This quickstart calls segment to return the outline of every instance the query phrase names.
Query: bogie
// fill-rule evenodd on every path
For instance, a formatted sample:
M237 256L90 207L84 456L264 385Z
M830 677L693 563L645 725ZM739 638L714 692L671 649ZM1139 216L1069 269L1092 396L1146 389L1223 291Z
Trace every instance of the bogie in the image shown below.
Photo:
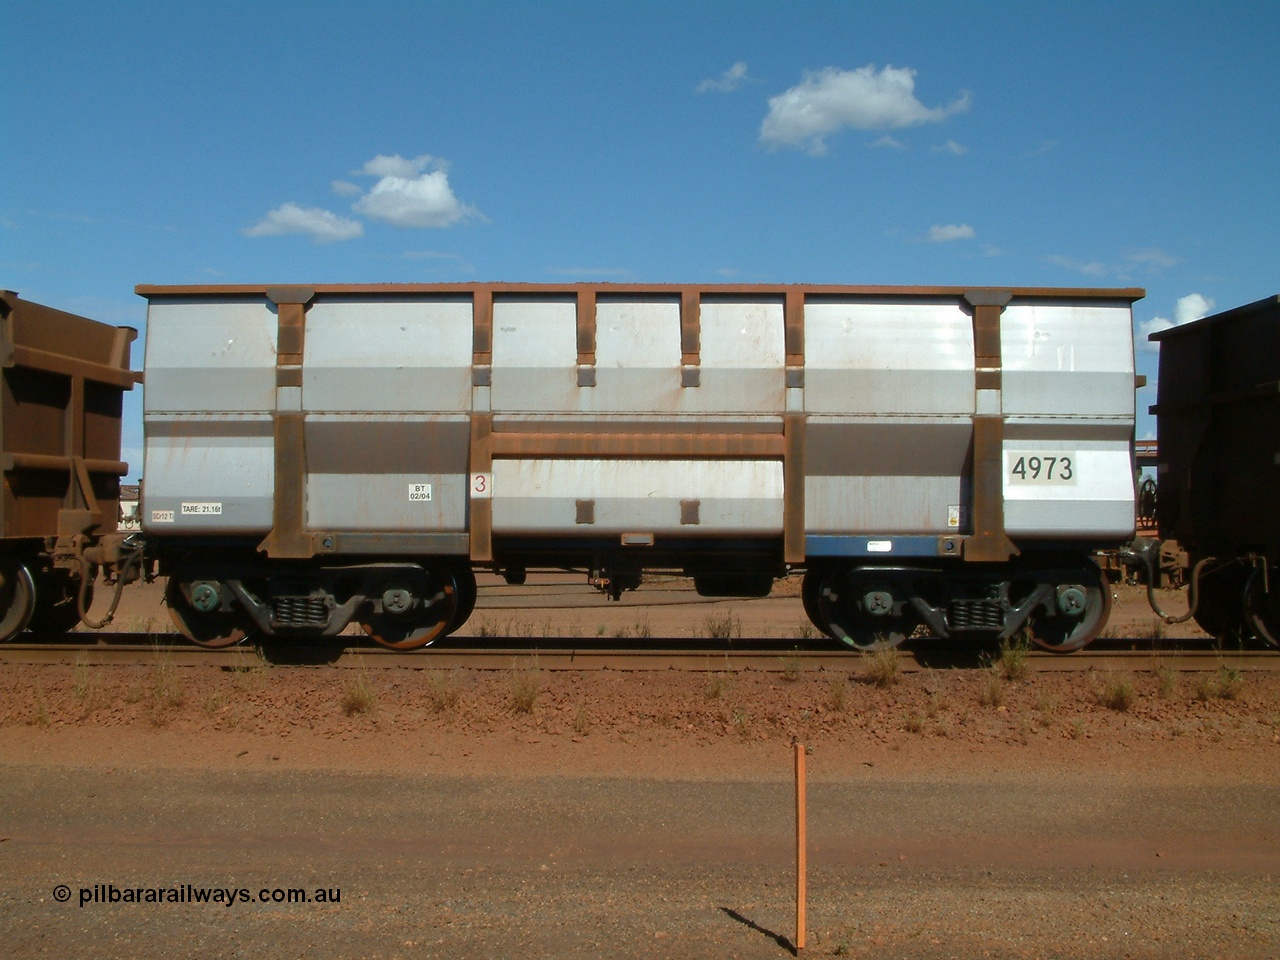
M817 628L857 650L876 650L899 645L922 626L941 639L1006 640L1026 628L1033 642L1047 650L1065 652L1080 649L1098 636L1110 615L1110 593L1097 566L1084 559L1030 562L951 572L937 567L834 564L808 570L802 590L805 609Z
M476 590L474 575L466 566L445 560L358 563L338 566L284 565L265 566L261 562L228 560L214 565L186 564L171 571L166 597L174 623L183 634L198 644L215 648L235 644L254 634L267 638L307 640L336 637L354 623L379 644L401 650L425 646L462 626L475 606Z

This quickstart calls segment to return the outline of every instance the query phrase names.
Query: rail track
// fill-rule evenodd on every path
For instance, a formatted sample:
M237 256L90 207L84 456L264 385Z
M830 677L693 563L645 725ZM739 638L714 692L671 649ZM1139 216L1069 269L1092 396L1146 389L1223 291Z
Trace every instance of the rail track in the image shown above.
M620 603L606 603L572 574L541 574L516 587L489 575L481 577L477 607L467 629L473 635L456 635L419 650L400 652L380 647L356 632L306 647L277 642L263 649L251 641L219 650L197 647L171 629L160 583L133 587L134 613L116 618L127 630L48 635L23 634L19 642L0 644L0 663L146 665L161 656L174 665L239 669L266 663L346 668L432 670L441 669L507 670L536 663L542 670L833 672L861 670L860 655L835 642L813 635L800 620L795 582L766 598L739 600L699 597L686 577L651 577L641 591L624 595ZM1032 650L1029 664L1036 671L1141 670L1157 665L1180 671L1215 670L1224 664L1243 670L1280 670L1280 652L1261 646L1219 651L1209 637L1169 637L1158 634L1129 638L1101 637L1085 650L1065 656ZM998 654L994 648L914 639L900 647L899 669L982 669ZM732 628L731 639L719 639L711 628ZM1145 598L1136 591L1125 602L1145 606Z
M648 638L623 642L615 638L463 638L414 652L391 651L349 636L327 645L292 646L279 644L263 647L250 643L214 650L195 647L176 634L85 633L85 642L67 643L63 637L0 646L0 664L150 665L160 658L175 666L216 666L223 669L244 669L262 664L369 669L422 670L454 669L505 670L535 666L546 671L680 671L836 672L861 670L862 657L828 642L746 638L720 643ZM1063 656L1034 650L1029 657L1032 672L1080 672L1111 669L1142 670L1157 666L1180 671L1218 670L1222 665L1249 671L1280 671L1280 653L1267 649L1218 650L1211 642L1107 639L1082 652ZM899 647L899 669L905 672L934 669L984 669L995 655L993 649L921 642Z

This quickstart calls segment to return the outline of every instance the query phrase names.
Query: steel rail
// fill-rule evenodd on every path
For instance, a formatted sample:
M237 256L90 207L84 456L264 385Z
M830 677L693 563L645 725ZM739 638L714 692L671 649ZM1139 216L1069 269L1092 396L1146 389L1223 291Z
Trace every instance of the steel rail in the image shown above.
M835 649L796 648L795 644L776 640L736 640L732 646L672 647L681 641L645 641L646 646L571 645L557 638L546 638L554 645L540 646L527 639L494 638L483 647L455 644L405 652L364 645L349 647L273 647L264 654L251 643L215 650L192 646L173 634L154 641L131 634L103 634L113 640L91 644L29 643L0 645L0 664L148 665L161 660L173 666L217 666L223 669L246 669L263 665L334 666L340 668L434 670L447 669L576 671L797 672L856 672L864 669L864 658L855 652ZM1280 671L1280 657L1272 650L1219 651L1208 646L1152 647L1149 641L1133 642L1137 649L1092 649L1062 656L1034 650L1028 660L1031 672L1087 672L1093 670L1152 670L1158 668L1189 672L1230 668L1251 671ZM991 665L992 651L969 647L900 647L898 667L902 673L939 669L983 669Z

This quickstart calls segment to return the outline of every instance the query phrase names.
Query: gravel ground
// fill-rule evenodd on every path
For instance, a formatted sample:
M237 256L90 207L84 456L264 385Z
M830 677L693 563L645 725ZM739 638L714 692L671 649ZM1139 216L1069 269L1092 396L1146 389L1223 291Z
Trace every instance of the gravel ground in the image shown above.
M794 937L793 741L809 744L808 955L868 957L1274 957L1280 954L1280 673L1175 673L1154 659L1123 673L1031 673L1014 679L986 669L923 670L878 686L868 661L834 674L683 672L547 672L524 660L505 672L264 667L249 652L235 669L174 666L160 650L145 667L7 666L0 683L0 955L66 957L707 957L787 957ZM116 890L228 888L237 903L78 903ZM339 892L340 902L258 903L261 889ZM649 612L656 636L671 616L704 617L703 609ZM71 902L56 901L55 885L67 884ZM743 633L758 633L743 605Z

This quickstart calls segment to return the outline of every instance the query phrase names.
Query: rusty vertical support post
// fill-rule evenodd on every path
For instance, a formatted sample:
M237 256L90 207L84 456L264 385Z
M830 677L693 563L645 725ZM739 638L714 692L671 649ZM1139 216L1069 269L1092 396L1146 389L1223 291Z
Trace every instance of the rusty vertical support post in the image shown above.
M89 500L91 493L75 474L74 463L85 456L86 398L86 384L83 376L70 376L70 393L66 412L64 441L66 456L73 466L68 478L68 485L64 498L63 508L67 510L94 509Z
M784 562L791 564L803 563L806 556L805 481L806 474L805 457L805 433L806 423L803 414L788 414L784 420L784 503L783 532Z
M803 743L798 742L794 745L795 751L795 794L796 816L796 929L794 946L797 957L803 955L806 941L807 859L807 816L805 758L806 747Z
M964 544L964 559L981 562L1003 562L1020 552L1005 533L1003 490L1003 444L1001 314L1012 298L1010 290L981 290L967 291L963 298L973 307L973 330L975 353L975 415L973 419L972 534Z
M480 286L473 291L473 366L489 366L492 362L493 300L493 291L491 287Z
M274 469L273 525L271 531L257 548L271 558L309 559L315 552L313 538L306 530L306 477L305 430L306 418L301 399L307 310L314 297L314 289L309 287L271 287L266 290L267 299L276 306L278 319L276 349L276 402L273 414Z
M490 562L492 557L492 489L493 439L493 417L491 413L473 413L471 417L471 430L469 460L469 505L470 559L475 562Z
M788 368L803 368L805 361L804 328L805 292L802 288L790 287L784 291L784 334L786 358L785 363Z
M578 362L579 366L594 366L596 362L597 318L597 293L594 288L583 286L577 289L576 321Z
M700 291L695 288L687 288L681 291L681 299L680 310L682 365L689 366L698 366L700 362L701 345L700 328Z

